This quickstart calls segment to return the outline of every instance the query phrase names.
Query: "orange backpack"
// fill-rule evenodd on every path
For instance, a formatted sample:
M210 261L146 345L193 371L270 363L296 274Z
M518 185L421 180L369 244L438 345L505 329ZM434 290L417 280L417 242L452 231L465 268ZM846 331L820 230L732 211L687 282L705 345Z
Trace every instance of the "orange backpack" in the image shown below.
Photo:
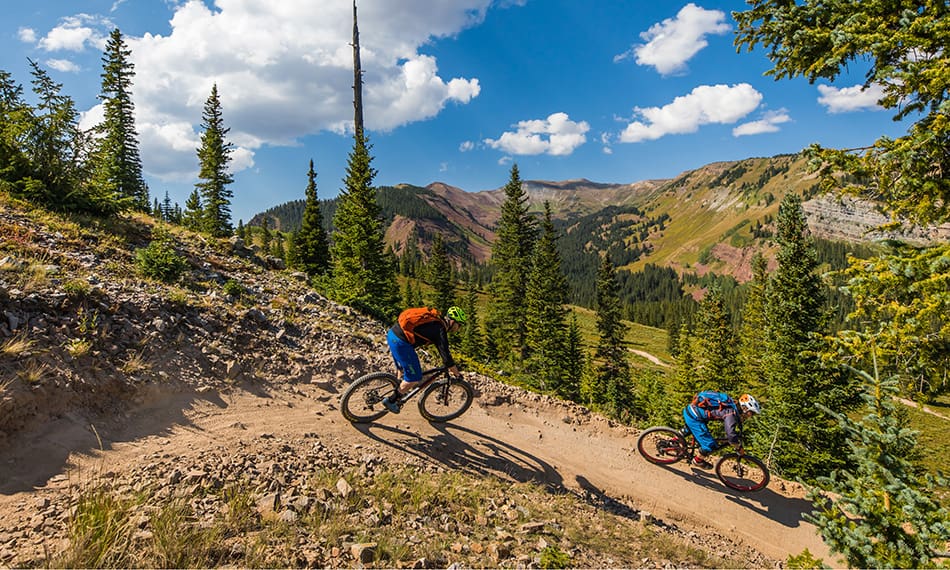
M410 344L416 344L416 335L413 330L418 326L435 321L442 321L441 317L435 309L431 309L427 307L405 309L398 317L398 323ZM419 335L419 337L431 343L432 340Z

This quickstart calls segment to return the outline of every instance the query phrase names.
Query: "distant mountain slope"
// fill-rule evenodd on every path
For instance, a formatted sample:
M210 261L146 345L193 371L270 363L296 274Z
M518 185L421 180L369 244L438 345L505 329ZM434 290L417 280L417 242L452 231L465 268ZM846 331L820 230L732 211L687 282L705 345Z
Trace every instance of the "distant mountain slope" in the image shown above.
M742 282L751 276L749 262L756 251L769 251L775 215L786 192L797 192L806 199L804 208L814 235L833 240L866 241L882 237L898 237L915 241L950 239L950 225L898 236L886 236L868 231L888 221L868 203L819 195L818 180L807 169L806 159L800 155L780 155L772 157L714 163L685 172L670 180L649 180L626 184L597 183L584 179L560 181L524 180L530 212L540 212L547 200L564 234L562 248L566 255L610 250L617 263L635 271L648 263L701 274L710 271L732 275ZM470 193L440 181L423 187L407 185L379 188L379 200L389 225L385 239L400 253L414 231L423 252L428 250L433 234L439 231L456 261L487 262L505 193L500 189ZM281 213L303 210L288 203L254 217L252 226L265 214L275 220L270 226L291 229L300 223ZM324 216L329 221L336 204L332 200L324 203Z

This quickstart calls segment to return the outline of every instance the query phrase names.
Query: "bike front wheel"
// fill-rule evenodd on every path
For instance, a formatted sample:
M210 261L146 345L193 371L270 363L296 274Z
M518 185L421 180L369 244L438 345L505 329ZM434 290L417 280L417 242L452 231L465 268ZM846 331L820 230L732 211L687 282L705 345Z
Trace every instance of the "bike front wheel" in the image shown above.
M431 422L445 422L456 418L463 414L472 404L474 397L474 389L467 381L460 379L443 379L433 383L424 390L419 401L419 411L424 418Z
M675 463L688 455L687 444L681 432L673 428L662 426L648 428L642 432L637 442L637 448L640 454L650 463L663 465Z
M366 423L377 420L389 411L382 402L384 398L396 392L399 384L398 378L390 373L377 372L362 376L353 382L344 392L341 397L341 410L344 417L354 423Z
M744 454L731 453L725 455L717 462L715 470L718 478L728 487L736 491L747 492L759 491L768 485L770 478L770 474L765 464L756 457Z

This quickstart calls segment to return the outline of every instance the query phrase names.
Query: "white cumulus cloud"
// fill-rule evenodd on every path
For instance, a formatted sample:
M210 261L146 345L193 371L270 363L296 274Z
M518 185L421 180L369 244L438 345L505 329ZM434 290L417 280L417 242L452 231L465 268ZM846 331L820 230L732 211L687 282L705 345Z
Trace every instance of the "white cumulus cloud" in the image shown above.
M45 64L52 69L62 72L76 72L80 70L80 67L70 60L64 59L50 59L45 61Z
M32 28L22 27L18 29L17 34L19 40L26 43L35 43L37 40L36 32Z
M732 132L735 137L777 132L780 130L778 125L788 122L792 119L784 109L783 110L767 112L761 119L744 123L735 127Z
M864 110L883 109L877 103L884 95L884 88L879 84L873 84L866 88L859 84L851 87L841 88L825 85L817 85L820 95L817 101L827 108L830 113L840 113Z
M571 121L567 113L560 112L552 114L545 119L520 121L516 126L516 130L506 132L496 139L484 139L484 143L493 148L515 155L528 155L547 154L557 156L569 155L578 147L586 142L586 133L590 128L588 123L584 121L577 122Z
M473 150L475 147L475 143L472 141L463 141L459 146L459 152L467 152Z
M641 120L630 122L620 135L620 142L637 142L657 139L669 134L680 134L696 132L700 126L707 124L731 124L743 118L758 107L763 97L760 93L747 83L732 85L704 85L696 87L687 95L676 97L674 101L662 107L635 108L635 113Z
M660 74L667 75L683 71L687 61L708 45L706 37L711 34L721 35L729 32L732 28L725 20L726 16L724 12L717 10L708 10L689 2L673 17L653 25L639 36L647 43L634 46L631 50L615 57L615 62L633 55L639 65L653 66Z
M89 48L100 50L104 49L107 37L112 25L107 19L87 14L79 14L74 16L63 18L58 26L52 29L42 38L38 42L39 47L49 52L60 51L68 51L79 52Z
M212 5L201 0L187 0L173 4L169 33L125 37L136 72L132 87L144 169L150 174L164 179L188 179L197 173L195 156L203 106L216 82L230 139L238 146L232 157L231 171L236 172L253 164L253 152L263 145L293 145L304 136L324 131L351 132L353 121L352 3L296 0L263 3L244 0L216 0ZM434 117L450 104L464 105L480 94L481 86L477 77L443 77L435 58L425 53L426 45L435 39L450 37L482 21L493 0L402 0L360 0L359 17L365 124L369 130L385 131ZM101 49L112 27L105 18L80 15L65 20L38 40L38 46L47 51Z

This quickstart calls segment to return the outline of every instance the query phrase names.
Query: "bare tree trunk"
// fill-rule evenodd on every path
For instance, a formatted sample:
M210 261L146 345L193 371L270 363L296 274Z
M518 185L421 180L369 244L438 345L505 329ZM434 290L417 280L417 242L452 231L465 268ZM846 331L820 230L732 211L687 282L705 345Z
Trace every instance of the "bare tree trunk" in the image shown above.
M357 21L357 11L356 0L353 0L353 27L352 40L354 64L354 128L357 135L363 135L363 116L362 93L362 75L360 59L359 36Z

